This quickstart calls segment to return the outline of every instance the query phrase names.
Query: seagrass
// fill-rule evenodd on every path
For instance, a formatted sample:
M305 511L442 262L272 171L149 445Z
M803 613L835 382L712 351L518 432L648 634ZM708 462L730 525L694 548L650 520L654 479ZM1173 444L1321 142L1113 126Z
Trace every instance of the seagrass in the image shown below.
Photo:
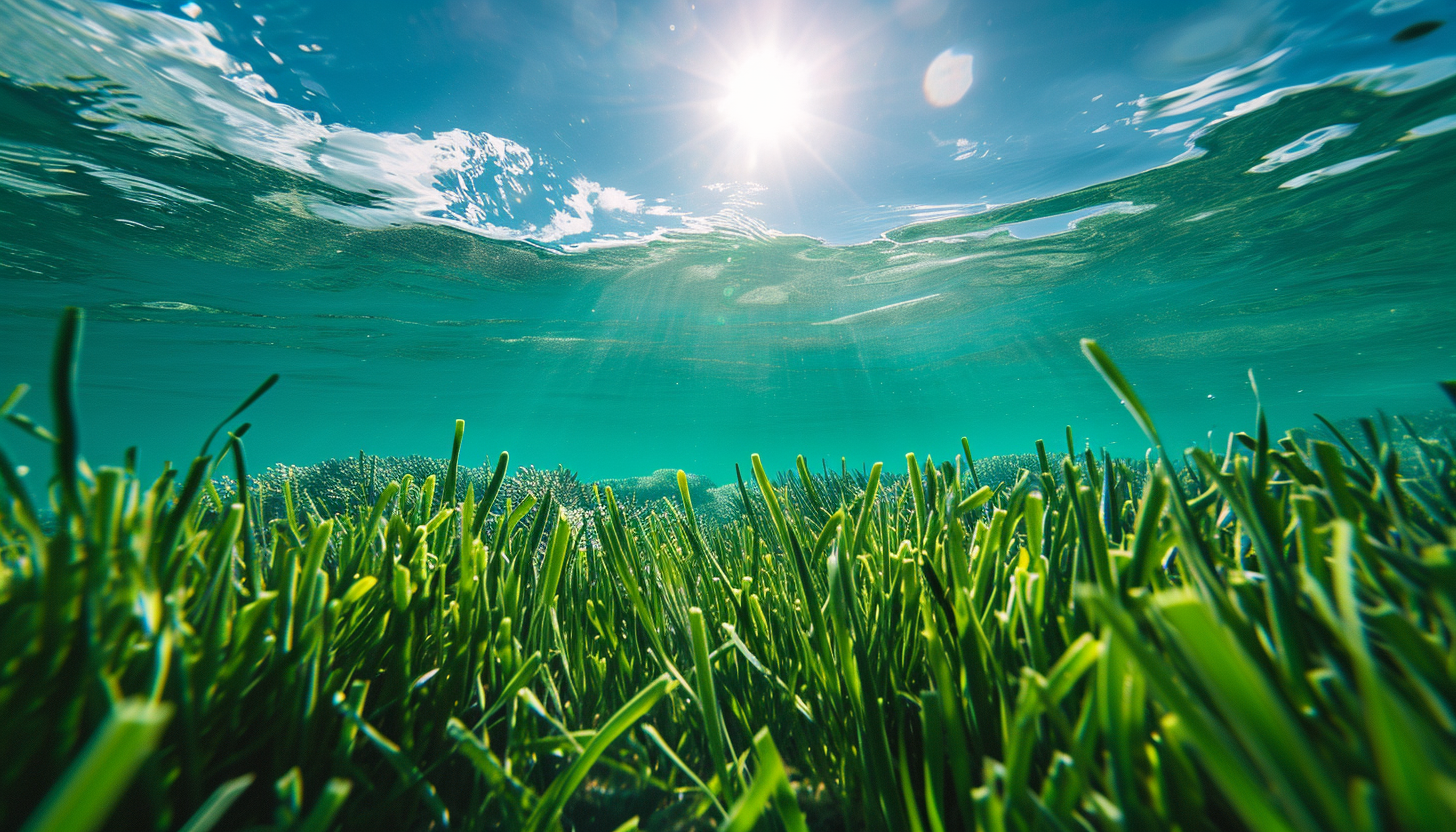
M720 490L679 473L649 499L624 503L612 485L586 486L565 473L506 478L507 458L476 470L459 463L469 435L457 421L449 462L396 473L364 457L325 498L294 475L249 479L239 414L274 381L270 379L221 425L189 468L145 478L133 463L93 467L83 460L74 393L84 315L67 310L55 346L50 429L16 413L24 388L7 397L0 415L54 452L56 477L32 495L19 468L0 450L0 827L33 830L620 829L1113 830L1411 830L1456 828L1456 562L1456 445L1450 437L1392 441L1416 430L1365 419L1357 435L1271 437L1263 413L1222 452L1169 453L1133 387L1096 343L1083 348L1155 446L1146 461L1117 460L1068 441L1068 454L973 462L969 438L955 461L906 458L904 472L811 470L802 458L776 479L756 454L736 484ZM976 403L944 400L924 406L966 410Z

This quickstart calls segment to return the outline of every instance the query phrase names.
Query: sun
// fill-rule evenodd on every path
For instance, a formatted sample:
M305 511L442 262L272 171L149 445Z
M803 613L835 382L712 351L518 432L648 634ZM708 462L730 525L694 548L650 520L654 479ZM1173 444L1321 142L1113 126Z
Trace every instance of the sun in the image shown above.
M807 70L789 60L769 53L760 53L744 59L731 68L722 83L724 95L719 104L719 110L727 125L755 145L770 144L801 129L806 115L805 108L808 96Z

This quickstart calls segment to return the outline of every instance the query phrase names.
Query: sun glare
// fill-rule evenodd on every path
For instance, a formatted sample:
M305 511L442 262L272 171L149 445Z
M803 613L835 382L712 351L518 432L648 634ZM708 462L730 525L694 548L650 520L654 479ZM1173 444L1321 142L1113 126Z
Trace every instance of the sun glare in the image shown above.
M807 78L803 69L789 62L771 55L757 55L744 61L734 68L724 83L725 95L720 104L720 110L725 120L745 137L757 143L770 142L796 130L802 122L807 91Z

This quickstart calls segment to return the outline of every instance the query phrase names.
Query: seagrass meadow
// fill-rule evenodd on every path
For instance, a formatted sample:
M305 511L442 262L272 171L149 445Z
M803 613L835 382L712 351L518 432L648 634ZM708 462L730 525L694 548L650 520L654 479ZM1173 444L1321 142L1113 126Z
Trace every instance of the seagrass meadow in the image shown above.
M1456 828L1456 441L1422 438L1404 460L1391 440L1398 426L1367 420L1353 438L1270 437L1262 415L1223 452L1168 453L1133 388L1095 342L1082 348L1154 444L1146 465L1075 451L1051 457L1042 445L1017 477L983 481L969 452L951 463L907 457L904 472L811 472L801 457L789 475L773 478L757 457L736 485L737 514L702 517L688 477L679 473L677 500L625 504L606 486L573 518L548 491L506 495L507 458L461 485L462 422L442 476L378 478L323 505L283 479L276 505L249 489L240 411L231 414L188 467L145 478L133 465L91 467L81 457L74 396L83 314L69 309L54 350L50 428L19 415L20 388L2 406L8 422L54 447L55 477L35 496L6 455L0 540L0 827L35 832L114 830L561 829L1083 830L1436 830Z

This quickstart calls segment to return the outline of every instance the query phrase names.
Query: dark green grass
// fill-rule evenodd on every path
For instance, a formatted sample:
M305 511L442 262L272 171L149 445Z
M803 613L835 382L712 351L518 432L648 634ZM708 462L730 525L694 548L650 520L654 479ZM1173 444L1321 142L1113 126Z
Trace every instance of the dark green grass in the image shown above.
M64 318L52 382L57 425L47 431L3 406L5 417L55 449L57 475L44 495L55 520L46 525L10 461L0 453L0 828L60 829L599 829L1138 830L1412 830L1456 828L1456 446L1423 439L1407 461L1373 421L1332 442L1268 437L1262 416L1223 453L1159 454L1152 470L1087 453L1029 455L1024 473L1006 478L957 461L906 460L904 473L794 470L773 480L756 456L735 484L736 517L705 517L692 479L679 476L677 500L647 499L625 511L614 488L577 488L569 514L564 473L539 493L506 494L505 468L461 469L462 423L449 462L423 476L339 477L348 488L325 501L283 476L276 489L217 490L216 476L247 484L241 426L231 429L216 455L146 481L131 466L90 468L81 458L73 395L81 315ZM1152 420L1106 356L1089 342L1087 355L1158 445Z

